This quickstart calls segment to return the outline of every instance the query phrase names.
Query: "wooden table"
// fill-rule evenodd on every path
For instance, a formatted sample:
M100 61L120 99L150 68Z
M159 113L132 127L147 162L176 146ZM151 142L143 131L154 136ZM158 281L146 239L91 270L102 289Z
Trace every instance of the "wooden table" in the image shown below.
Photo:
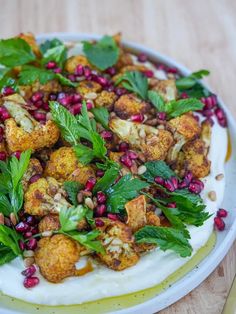
M204 68L211 70L209 82L215 92L220 95L236 117L236 109L234 105L235 94L236 52L236 0L200 0L196 1L184 0L96 0L0 0L0 37L9 37L25 31L30 31L36 34L47 32L79 32L105 34L103 33L113 34L121 30L125 39L140 43L172 57L193 70ZM236 270L236 245L235 243L224 260L212 274L196 289L180 301L161 312L163 314L179 313L200 314L219 314L222 310Z

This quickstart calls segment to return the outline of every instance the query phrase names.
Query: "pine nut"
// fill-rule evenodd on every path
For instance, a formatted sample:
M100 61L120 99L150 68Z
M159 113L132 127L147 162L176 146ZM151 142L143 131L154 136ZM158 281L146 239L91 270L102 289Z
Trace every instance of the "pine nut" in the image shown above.
M28 257L24 259L24 263L25 267L28 267L34 264L35 261L33 257Z
M92 99L93 100L97 98L97 93L93 92L90 92L86 94L85 93L84 98L88 99Z
M147 169L146 166L142 165L138 168L138 174L141 175L146 172Z
M95 207L93 202L91 198L87 197L85 200L85 205L87 205L90 209L94 209L94 207Z
M17 223L16 217L14 213L11 213L10 215L10 219L13 225L15 226Z
M217 197L216 196L216 192L214 191L210 191L208 194L209 199L212 201L216 201Z
M34 251L30 250L26 250L23 252L23 256L26 257L33 257L34 255Z
M42 237L48 237L52 236L53 232L54 231L49 230L51 231L47 230L49 231L45 231L41 233Z
M219 181L223 179L224 178L224 174L220 173L222 174L218 174L215 178L218 182Z

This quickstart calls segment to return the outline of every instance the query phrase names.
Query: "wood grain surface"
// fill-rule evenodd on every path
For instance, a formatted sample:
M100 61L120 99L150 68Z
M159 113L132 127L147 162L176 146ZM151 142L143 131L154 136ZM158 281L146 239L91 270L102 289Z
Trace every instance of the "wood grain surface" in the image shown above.
M0 0L0 38L9 37L25 31L30 31L36 34L48 32L80 32L84 33L113 34L121 30L124 38L145 45L171 57L193 70L204 68L211 70L211 75L208 80L216 94L220 95L236 117L235 97L236 49L236 0L230 0L139 0L10 0ZM236 270L236 243L215 271L198 287L184 298L168 308L159 313L163 314L171 314L176 313L187 314L217 314L221 313Z

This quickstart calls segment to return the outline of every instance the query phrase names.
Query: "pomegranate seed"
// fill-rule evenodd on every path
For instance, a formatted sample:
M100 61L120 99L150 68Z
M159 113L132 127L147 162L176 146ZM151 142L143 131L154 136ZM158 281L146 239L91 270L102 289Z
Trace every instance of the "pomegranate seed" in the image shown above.
M177 189L178 187L178 179L175 177L173 175L170 179L174 187L174 189Z
M23 235L25 239L28 239L32 237L32 232L30 231L26 231L28 232L24 233L24 235Z
M218 119L218 124L219 122L220 126L225 127L227 126L227 122L226 118L222 118L224 119Z
M12 153L12 156L14 156L19 160L21 155L21 151L14 151L16 152Z
M35 265L32 265L20 273L22 274L22 275L26 277L31 277L35 274L36 270L36 269Z
M34 175L29 179L29 183L31 184L38 181L42 176L40 174L36 174Z
M92 191L92 190L96 183L96 178L92 177L90 177L87 181L85 185L85 191Z
M1 93L2 93L3 96L7 96L11 95L15 93L15 90L11 87L9 86L7 86L3 88Z
M23 284L25 288L32 288L39 284L39 278L37 277L28 277L24 280Z
M19 244L19 248L23 251L25 250L25 243L21 240L19 240L18 243Z
M2 143L4 139L4 137L1 133L0 135L0 143Z
M15 227L16 231L22 233L27 232L29 229L29 225L26 223L21 221L21 222L18 223Z
M108 85L108 80L106 78L102 77L98 77L97 80L98 83L104 87Z
M225 117L225 115L222 109L220 108L216 108L215 110L215 114L219 120L226 118Z
M62 69L58 67L59 68L56 68L52 71L55 73L61 73L62 71Z
M137 115L132 115L131 117L131 121L134 122L138 122L139 123L143 122L144 118L143 114L135 114Z
M185 99L189 98L188 94L186 92L182 92L184 93L181 93L180 97L181 99Z
M147 70L143 72L146 77L148 78L152 78L154 75L153 71L151 70Z
M156 176L154 180L155 182L156 183L160 185L164 185L164 179L162 177L158 176L157 177Z
M34 225L36 221L34 216L29 216L26 218L26 222L31 226Z
M167 206L169 208L176 208L176 203L174 202L170 203L168 203Z
M77 66L75 70L75 75L80 76L82 76L84 73L84 67L80 64L78 65Z
M29 240L27 244L27 249L30 250L35 250L37 247L37 240L34 238L33 238Z
M34 118L38 121L46 121L46 113L40 112L35 111L33 114Z
M167 68L166 67L164 64L157 64L156 67L157 69L162 71L166 71Z
M221 210L220 208L217 212L217 216L223 218L227 217L228 213L226 210L221 208Z
M1 114L1 119L4 121L10 118L11 118L11 117L10 113L6 110Z
M5 151L0 151L0 159L1 161L5 161L7 159L7 155Z
M132 160L136 160L138 158L138 154L136 152L132 151L128 151L127 153L128 157Z
M109 131L104 130L104 132L103 130L100 134L102 138L106 141L111 141L113 138L113 133Z
M158 112L157 115L157 119L162 120L162 121L166 120L167 116L165 112Z
M108 218L114 221L118 220L118 216L115 214L111 214L110 212L107 216Z
M57 100L57 94L53 93L52 92L49 96L49 100L53 101Z
M138 61L144 63L142 62L146 62L148 59L147 55L144 53L140 53L137 57Z
M121 156L120 159L121 163L127 167L130 168L131 167L133 163L131 159L130 159L128 155L124 154L126 155Z
M164 182L164 187L171 192L175 191L176 189L174 185L170 179L165 179Z
M178 187L179 189L183 189L187 187L188 185L184 179L183 181L182 181L178 183Z
M87 80L91 75L91 69L89 67L85 66L83 70L84 70L84 75Z
M31 227L31 230L30 228L32 235L34 235L39 233L38 227Z
M110 67L106 70L106 74L107 72L110 76L114 76L116 73L116 69L114 67Z
M215 227L220 231L223 231L225 228L225 224L221 217L215 217L214 220Z
M129 148L129 144L125 142L121 142L119 145L119 152L126 152Z
M67 77L70 81L75 82L76 80L76 76L73 74L69 74Z
M57 67L57 63L54 61L50 61L46 64L46 68L49 69L55 69Z
M89 110L90 110L94 107L92 103L91 102L87 102L86 106L88 111Z
M198 194L202 191L202 190L201 186L197 183L191 182L188 187L188 189L191 193Z
M81 101L82 99L81 95L79 94L73 94L72 98L71 102L72 100L72 104L75 104Z
M3 127L0 126L0 135L3 135L4 133L4 131Z
M43 94L43 93L39 91L37 92L36 92L32 95L31 100L34 104L42 100L44 95Z
M96 211L96 215L99 216L103 216L105 214L106 210L106 205L105 204L101 204L97 206Z
M76 103L78 104L75 104L71 107L69 111L74 115L80 114L81 113L82 105L81 103Z
M95 221L96 227L103 227L104 225L104 224L103 220L102 220L98 218L96 218Z
M203 116L207 117L208 118L212 117L214 114L212 110L208 109L202 111Z
M47 111L51 110L50 109L49 104L47 103L43 103L43 109Z
M204 110L213 109L217 104L217 99L216 95L211 95L207 97L203 97L202 96L201 101L205 106L204 105Z
M177 68L171 67L173 68L168 68L167 71L168 73L177 74L178 72Z
M104 175L104 171L100 169L99 168L96 172L96 176L99 177L103 177Z
M34 106L38 109L43 107L44 102L41 100L37 101L35 104L34 102Z
M117 88L116 87L115 92L117 96L121 96L127 93L126 89L124 88Z
M98 191L100 192L97 192L97 200L98 204L104 204L106 201L106 196L102 191Z

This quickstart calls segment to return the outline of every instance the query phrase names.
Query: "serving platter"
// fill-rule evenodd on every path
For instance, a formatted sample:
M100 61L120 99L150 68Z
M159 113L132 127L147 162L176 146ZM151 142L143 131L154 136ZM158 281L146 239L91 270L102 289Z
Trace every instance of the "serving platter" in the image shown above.
M236 123L227 108L218 96L220 105L224 108L228 118L229 128L229 138L232 144L232 150L230 158L226 163L226 189L222 206L228 210L229 214L225 221L226 223L226 229L222 232L217 232L215 247L210 251L207 247L204 251L205 258L201 261L196 259L194 263L195 267L191 270L193 263L188 267L186 264L182 273L187 272L182 278L173 283L173 278L168 280L162 288L166 289L160 293L160 286L122 297L117 297L76 306L60 307L39 306L25 303L9 297L0 295L0 313L16 314L25 313L73 313L77 312L82 313L114 313L118 314L125 313L154 313L166 307L180 299L200 284L217 266L226 254L233 242L236 236L236 195L234 192L234 188L236 180ZM150 60L167 64L172 67L176 67L184 75L190 74L190 71L173 60L141 45L123 41L125 47L133 52L143 52L149 56ZM66 42L74 42L83 40L100 39L98 35L63 33L54 33L52 34L44 34L37 37L38 41L42 42L47 39L51 39L56 37ZM211 248L214 241L214 234L207 245ZM174 276L176 281L178 276Z

